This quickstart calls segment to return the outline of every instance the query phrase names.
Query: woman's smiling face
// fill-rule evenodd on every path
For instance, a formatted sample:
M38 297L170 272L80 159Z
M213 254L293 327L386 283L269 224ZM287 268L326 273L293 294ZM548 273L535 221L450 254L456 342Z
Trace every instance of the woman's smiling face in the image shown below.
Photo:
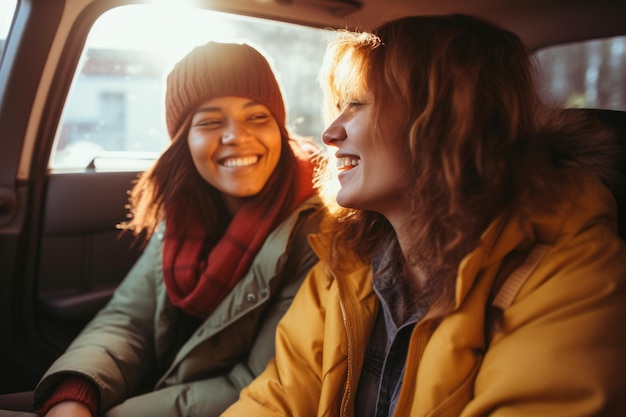
M391 220L397 215L402 215L405 207L402 187L406 180L405 167L408 163L407 149L403 149L402 142L395 132L392 109L386 109L378 123L381 137L377 136L376 124L373 119L374 98L370 91L363 91L352 98L339 108L340 113L321 136L327 145L338 148L335 153L337 159L338 177L340 188L335 199L340 206L379 212Z
M278 124L267 107L249 98L233 97L220 97L203 102L198 108L192 118L188 138L188 145L195 166L202 178L221 192L230 211L234 213L242 204L244 198L254 196L261 191L277 166L281 153L282 140Z

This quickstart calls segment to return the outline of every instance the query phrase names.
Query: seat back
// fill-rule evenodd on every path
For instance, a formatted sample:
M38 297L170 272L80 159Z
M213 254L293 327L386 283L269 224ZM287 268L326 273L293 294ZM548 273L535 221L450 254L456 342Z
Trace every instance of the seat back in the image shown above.
M616 132L616 138L619 142L620 153L618 167L622 177L618 179L618 188L613 191L618 207L618 231L621 238L626 241L626 111L622 111L601 109L582 109L586 112L599 120L608 127Z

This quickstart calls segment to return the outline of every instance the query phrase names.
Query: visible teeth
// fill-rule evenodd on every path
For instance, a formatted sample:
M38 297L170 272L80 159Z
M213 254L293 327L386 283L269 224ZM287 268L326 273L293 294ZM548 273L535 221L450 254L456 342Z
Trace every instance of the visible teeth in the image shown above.
M343 157L337 159L337 167L340 168L355 166L359 165L360 161L360 159L359 158L351 157Z
M242 167L249 166L254 164L259 160L259 156L249 156L245 157L228 159L223 162L224 167Z

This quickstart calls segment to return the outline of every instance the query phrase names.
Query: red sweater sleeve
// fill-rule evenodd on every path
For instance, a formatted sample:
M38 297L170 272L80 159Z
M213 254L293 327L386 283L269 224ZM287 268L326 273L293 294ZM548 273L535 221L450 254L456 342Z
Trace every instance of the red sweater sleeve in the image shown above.
M75 375L70 375L63 378L58 384L50 396L41 407L37 411L38 416L43 416L55 405L63 401L75 401L80 402L87 406L91 412L92 416L96 416L99 400L99 393L96 385L87 379L87 378Z

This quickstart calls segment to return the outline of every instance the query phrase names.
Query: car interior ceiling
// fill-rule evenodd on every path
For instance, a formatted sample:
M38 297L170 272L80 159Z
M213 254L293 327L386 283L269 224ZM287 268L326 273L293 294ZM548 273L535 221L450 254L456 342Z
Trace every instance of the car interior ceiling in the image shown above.
M626 2L619 0L597 0L593 1L594 19L589 19L587 12L589 1L539 0L475 0L405 0L393 2L399 6L390 5L384 0L277 0L267 1L247 0L239 1L234 5L222 2L209 0L203 2L210 8L227 12L231 12L254 16L261 16L308 26L359 29L368 29L385 19L393 18L408 12L414 14L470 13L493 21L517 33L532 50L548 45L575 41L590 38L608 37L623 33L623 13L616 13L616 7L626 11Z

